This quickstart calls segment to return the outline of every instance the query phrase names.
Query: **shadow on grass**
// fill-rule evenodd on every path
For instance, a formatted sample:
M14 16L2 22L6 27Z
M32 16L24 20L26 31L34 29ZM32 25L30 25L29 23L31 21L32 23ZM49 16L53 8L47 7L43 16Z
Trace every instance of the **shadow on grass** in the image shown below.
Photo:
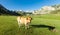
M56 27L45 25L31 25L32 27L39 28L48 28L48 30L54 30L55 28Z

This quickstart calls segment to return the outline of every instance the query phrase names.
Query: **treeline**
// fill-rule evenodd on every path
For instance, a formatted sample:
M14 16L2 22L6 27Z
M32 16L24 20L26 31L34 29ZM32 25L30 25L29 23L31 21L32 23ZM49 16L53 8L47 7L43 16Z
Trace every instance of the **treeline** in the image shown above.
M22 11L18 11L16 12L22 15L31 15L32 13L33 12L28 12Z
M51 12L49 13L51 14L60 14L60 10L56 10Z

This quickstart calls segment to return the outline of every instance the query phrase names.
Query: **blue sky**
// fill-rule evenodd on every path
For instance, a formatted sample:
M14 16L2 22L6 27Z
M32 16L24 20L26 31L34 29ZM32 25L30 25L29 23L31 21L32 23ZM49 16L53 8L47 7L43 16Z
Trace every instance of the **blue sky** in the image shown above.
M25 10L23 11L30 10L35 10L39 9L44 6L48 6L58 4L60 4L60 0L0 0L0 4L1 4L6 8L10 10Z

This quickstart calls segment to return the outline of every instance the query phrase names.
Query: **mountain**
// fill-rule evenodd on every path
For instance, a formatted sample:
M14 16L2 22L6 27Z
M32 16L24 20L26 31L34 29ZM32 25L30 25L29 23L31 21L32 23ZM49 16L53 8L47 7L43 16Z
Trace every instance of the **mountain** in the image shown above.
M33 14L55 14L60 13L60 4L56 4L58 5L46 6L44 6L38 10L34 10Z
M20 15L22 15L17 13L18 12L12 11L11 11L7 9L2 5L0 3L0 15L17 15L15 16Z
M57 5L52 5L52 8L53 6L56 10L60 10L60 4L55 4Z

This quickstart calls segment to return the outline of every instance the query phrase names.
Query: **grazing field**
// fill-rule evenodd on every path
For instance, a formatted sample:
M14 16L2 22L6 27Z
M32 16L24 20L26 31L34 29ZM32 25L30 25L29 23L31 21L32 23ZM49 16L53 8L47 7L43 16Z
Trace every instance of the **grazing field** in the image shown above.
M32 15L33 20L32 21L30 25L30 28L29 29L25 29L24 26L20 28L18 28L18 24L16 20L16 16L0 16L0 35L60 35L60 15L55 15L57 14L53 15L54 14L50 15L51 14L47 15L49 14L45 15ZM54 30L51 29L55 28L54 29Z

